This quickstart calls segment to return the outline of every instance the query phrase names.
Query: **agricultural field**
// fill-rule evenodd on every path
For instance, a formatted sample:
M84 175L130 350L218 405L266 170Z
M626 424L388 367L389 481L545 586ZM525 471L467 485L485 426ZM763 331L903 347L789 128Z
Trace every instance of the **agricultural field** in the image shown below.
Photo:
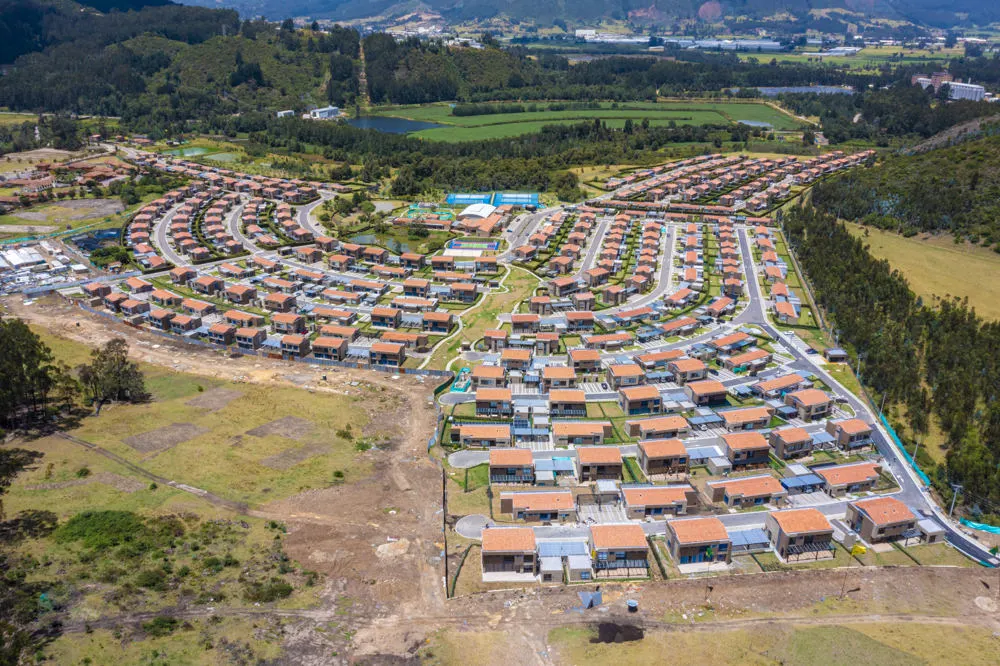
M443 124L450 127L426 129L413 133L416 137L434 140L457 141L509 137L538 131L547 124L569 124L599 118L612 127L621 128L628 118L637 123L647 118L654 127L672 123L679 125L726 124L743 120L769 123L776 129L795 129L799 123L792 117L768 105L755 103L730 103L671 100L656 103L648 102L623 103L616 108L606 102L601 109L589 109L490 114L474 116L453 116L450 105L444 104L390 108L380 111L379 115Z
M1000 319L1000 255L988 249L965 243L956 244L950 237L923 235L907 238L894 233L847 223L848 230L869 244L871 253L878 258L886 260L904 275L913 291L924 298L955 296L968 299L979 315L992 320Z
M929 69L940 65L950 59L964 56L964 50L959 47L948 49L917 49L898 47L886 47L874 48L868 47L853 56L830 56L820 57L807 55L803 53L740 53L739 58L743 61L754 59L760 62L770 62L772 59L779 63L818 63L860 71L875 71L887 65L925 66ZM808 49L813 52L819 49Z
M0 112L0 126L5 125L18 125L27 122L32 122L37 120L38 116L34 114L6 112Z

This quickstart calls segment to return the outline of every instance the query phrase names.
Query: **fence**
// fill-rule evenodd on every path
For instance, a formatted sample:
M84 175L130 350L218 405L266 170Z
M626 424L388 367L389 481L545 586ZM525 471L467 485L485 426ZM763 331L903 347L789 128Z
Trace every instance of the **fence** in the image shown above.
M907 452L901 441L895 431L890 424L884 414L880 414L879 418L882 423L890 435L891 439L898 449L904 459L915 472L924 484L929 486L932 482L929 478L920 468L913 457ZM874 403L872 407L874 410Z

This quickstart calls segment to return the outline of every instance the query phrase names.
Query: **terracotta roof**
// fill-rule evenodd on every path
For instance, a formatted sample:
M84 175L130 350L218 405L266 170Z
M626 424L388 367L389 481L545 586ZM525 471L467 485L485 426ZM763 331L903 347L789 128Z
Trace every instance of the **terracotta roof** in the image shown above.
M616 377L633 377L646 375L645 373L639 365L635 364L618 364L608 366L612 375Z
M688 383L684 386L695 395L701 395L721 393L726 393L726 387L720 382L716 380L702 380Z
M793 373L759 382L754 385L758 390L765 393L782 389L797 385L805 380L800 374Z
M811 388L790 393L786 397L797 401L805 406L813 406L830 402L831 398L823 391L819 389Z
M642 363L655 363L661 361L673 361L683 356L684 352L680 350L668 350L659 352L638 355L635 359Z
M861 510L872 520L875 525L885 525L914 520L915 516L912 512L903 502L891 497L882 497L858 501L853 503L855 507Z
M475 397L477 401L485 400L488 401L511 401L511 390L504 388L481 388L476 390Z
M768 475L760 475L738 479L734 479L712 483L711 487L723 487L729 496L741 495L745 497L757 497L781 494L785 492L778 480Z
M500 378L504 377L505 369L499 366L479 365L474 368L472 372L472 377L477 378Z
M740 432L738 433L727 433L721 436L728 448L735 451L754 449L765 449L769 447L763 435L758 432Z
M555 402L584 403L586 399L586 395L584 391L579 389L554 389L549 392L549 399L550 403Z
M859 434L865 432L869 432L873 429L869 425L860 419L854 418L834 422L835 425L841 430L850 435Z
M553 434L557 436L592 436L604 433L606 428L610 428L610 423L606 422L590 421L584 422L555 422L552 427Z
M679 503L686 503L688 492L694 492L692 486L650 486L648 487L637 487L623 488L622 493L626 504L630 506L654 506L669 505Z
M492 466L502 466L506 465L515 466L533 466L533 458L532 451L528 449L512 448L508 449L491 449L489 453L489 464Z
M579 460L582 464L622 464L622 457L618 447L612 446L591 446L578 448L577 453ZM561 425L557 423L554 427Z
M678 544L694 544L710 542L729 542L729 536L723 524L718 518L707 517L703 518L672 520L665 523L675 536Z
M600 354L597 350L585 349L574 349L569 352L569 358L575 361L600 361Z
M728 410L717 412L727 424L736 424L756 421L767 418L770 419L771 412L769 408L761 406L762 407L752 407Z
M678 372L693 372L705 369L707 367L704 362L698 359L678 359L671 362L668 367L672 368Z
M607 524L591 526L591 537L595 549L643 549L647 548L646 536L640 524L634 523L629 524Z
M653 458L685 456L687 451L680 439L672 438L670 439L663 439L645 440L638 443L639 448L643 450L648 458Z
M571 368L563 366L546 366L543 371L542 375L544 379L571 379L576 377L575 371Z
M751 338L746 333L736 332L708 342L709 345L717 348L726 346L743 341Z
M626 421L626 426L629 427L634 424L640 428L640 432L652 430L681 430L689 427L689 423L684 417L677 415L669 415L667 416L655 417L637 420L632 420Z
M509 424L466 424L460 426L460 434L462 437L469 436L476 438L495 439L510 438L511 433Z
M534 529L527 527L488 527L482 531L482 552L526 552L535 550L535 542Z
M803 508L771 512L770 516L775 520L785 534L792 535L811 532L832 531L832 527L824 515L817 508Z
M406 347L402 344L383 342L376 342L371 345L370 351L375 353L398 354Z
M780 437L783 442L790 443L795 443L807 441L812 441L812 436L806 430L800 427L791 426L771 431Z
M531 511L550 511L564 509L571 509L576 506L572 492L568 490L550 491L505 492L501 494L501 499L512 499L514 509L523 509Z
M877 477L880 471L880 466L874 463L856 463L822 468L815 468L812 470L832 486L847 485L864 482Z
M531 354L530 350L524 349L514 349L508 348L501 351L501 360L506 360L529 361L531 358Z
M626 387L619 389L620 393L629 401L638 400L645 400L661 398L659 391L655 386L649 385L640 386Z

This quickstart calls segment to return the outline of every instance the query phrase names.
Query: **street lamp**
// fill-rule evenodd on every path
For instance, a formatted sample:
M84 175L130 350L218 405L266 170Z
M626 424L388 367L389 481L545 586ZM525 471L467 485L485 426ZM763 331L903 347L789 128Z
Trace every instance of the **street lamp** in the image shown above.
M958 494L963 488L963 486L959 484L950 484L953 490L953 497L950 508L949 513L949 518L952 518L954 508Z

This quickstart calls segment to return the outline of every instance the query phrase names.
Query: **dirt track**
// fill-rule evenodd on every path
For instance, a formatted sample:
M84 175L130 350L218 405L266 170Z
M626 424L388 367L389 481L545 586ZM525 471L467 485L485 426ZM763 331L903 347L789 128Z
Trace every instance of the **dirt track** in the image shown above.
M212 614L257 616L282 621L289 663L334 664L333 652L376 663L410 659L431 634L444 626L459 631L503 631L514 654L527 655L544 664L549 630L556 626L606 621L625 615L625 598L639 600L641 612L627 618L650 628L707 631L747 628L766 623L827 624L890 620L896 622L978 625L1000 630L1000 616L977 605L976 598L992 597L1000 587L997 571L934 567L805 571L646 583L603 585L606 610L576 611L578 590L587 588L537 587L445 600L441 556L440 470L424 449L437 419L430 399L430 383L368 371L319 369L307 365L255 358L235 358L171 341L96 317L53 298L25 307L18 298L6 301L11 313L72 340L96 346L117 335L128 337L135 359L186 372L230 380L237 378L255 383L307 387L318 392L341 391L352 382L362 382L372 396L366 403L375 429L390 442L373 476L358 482L303 492L297 496L250 509L251 514L285 522L290 531L284 542L289 555L306 567L326 574L327 585L319 608L304 610L178 608L170 614L180 617L199 617ZM149 618L142 616L107 617L90 626L130 625ZM68 622L68 631L84 629Z

